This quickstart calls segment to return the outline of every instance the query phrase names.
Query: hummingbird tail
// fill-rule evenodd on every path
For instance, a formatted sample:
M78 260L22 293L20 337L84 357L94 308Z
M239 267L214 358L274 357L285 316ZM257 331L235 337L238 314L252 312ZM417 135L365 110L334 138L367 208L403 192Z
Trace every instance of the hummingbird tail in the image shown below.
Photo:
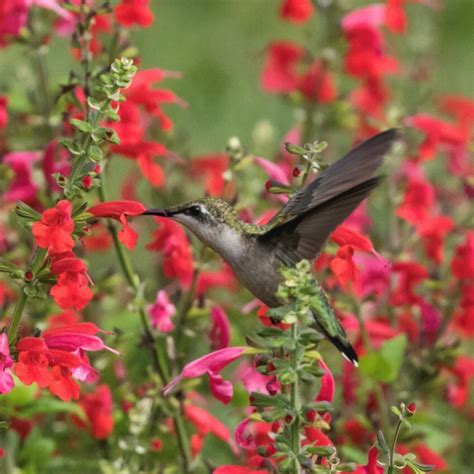
M314 324L316 329L324 334L329 341L340 351L344 358L345 358L355 366L358 367L358 358L357 354L349 341L347 336L344 330L336 316L332 307L323 289L318 284L319 290L319 298L315 300L311 307L315 322Z
M328 334L321 328L319 328L324 334L327 338L341 353L344 358L350 362L356 367L358 367L358 363L359 359L357 354L352 346L349 341L345 340L345 341L341 340L338 336L333 337Z

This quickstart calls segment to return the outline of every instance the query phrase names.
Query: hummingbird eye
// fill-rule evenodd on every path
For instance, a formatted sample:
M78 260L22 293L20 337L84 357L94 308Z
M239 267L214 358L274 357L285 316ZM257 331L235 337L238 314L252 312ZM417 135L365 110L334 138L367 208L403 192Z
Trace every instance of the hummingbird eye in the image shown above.
M197 216L201 214L201 207L198 205L194 205L192 206L191 206L185 210L185 214L192 216Z

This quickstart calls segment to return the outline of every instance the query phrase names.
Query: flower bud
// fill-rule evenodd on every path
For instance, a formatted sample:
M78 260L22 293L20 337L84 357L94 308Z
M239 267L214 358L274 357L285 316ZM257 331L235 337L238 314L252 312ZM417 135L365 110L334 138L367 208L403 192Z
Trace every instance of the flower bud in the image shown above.
M306 410L305 416L306 420L311 423L314 423L315 419L316 421L316 416L317 414L315 410L311 409L307 411Z
M26 271L24 277L25 281L29 282L33 280L33 275L32 271L28 270L27 273Z
M415 414L416 410L416 404L412 402L407 407L407 416L413 416Z
M278 421L274 421L271 426L271 430L273 433L277 433L280 429L280 423Z
M287 424L291 424L293 421L293 416L289 414L285 416L285 421Z
M296 177L300 176L301 172L301 171L298 167L294 167L292 171L292 176L296 178Z
M85 175L82 179L82 184L84 189L88 190L91 188L92 184L92 179L91 175Z

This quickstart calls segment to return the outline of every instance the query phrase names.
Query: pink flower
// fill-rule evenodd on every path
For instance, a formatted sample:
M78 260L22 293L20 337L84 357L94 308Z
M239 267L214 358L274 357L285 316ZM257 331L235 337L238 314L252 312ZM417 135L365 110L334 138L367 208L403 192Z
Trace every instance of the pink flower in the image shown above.
M262 374L256 370L253 366L248 366L241 375L241 379L246 390L250 395L252 392L256 392L269 395L271 390L272 394L280 390L280 385L275 376L271 376Z
M151 321L152 327L159 330L160 332L167 333L174 329L174 325L171 319L176 313L176 309L173 303L171 303L167 294L163 289L157 292L155 303L151 305L148 305L147 310L148 315Z
M231 383L223 379L220 373L226 366L240 357L247 349L246 347L230 347L219 350L206 355L187 364L179 375L168 384L163 390L164 395L168 395L171 390L183 379L192 378L196 378L206 373L209 377L210 389L214 397L226 405L231 401L233 393L233 387Z
M223 309L217 306L213 306L211 309L211 313L212 325L210 333L211 347L214 350L222 349L228 347L230 339L230 323L228 318L226 314Z
M11 168L14 173L14 177L8 189L3 196L6 202L15 202L19 200L23 201L31 205L35 203L37 198L37 185L34 183L32 174L33 164L39 159L39 155L37 152L26 151L22 152L12 152L5 155L3 159L4 163Z
M10 368L13 364L13 360L10 355L10 352L7 334L3 332L0 336L0 394L4 394L9 392L13 388L14 384L13 378L10 371Z
M22 28L26 25L28 14L27 0L0 0L0 46L4 46L11 37L14 37L19 35Z

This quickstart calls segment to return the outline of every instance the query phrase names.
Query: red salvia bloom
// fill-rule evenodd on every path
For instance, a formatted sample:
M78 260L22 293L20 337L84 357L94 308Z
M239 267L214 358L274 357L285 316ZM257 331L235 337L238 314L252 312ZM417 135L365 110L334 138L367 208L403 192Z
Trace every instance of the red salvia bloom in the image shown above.
M74 257L69 256L54 262L51 267L51 273L58 276L56 284L50 289L50 294L61 309L68 309L81 310L89 303L93 296L92 290L89 287L90 280L87 275L87 267L83 261Z
M402 204L396 209L396 215L415 225L422 221L431 214L432 209L435 203L435 191L432 185L422 177L414 177L409 180L404 196Z
M425 219L417 226L416 230L418 234L422 239L426 254L435 264L441 264L443 257L443 243L446 236L453 228L454 224L452 218L448 216L440 215L438 216L430 217Z
M108 385L99 385L94 393L87 394L83 396L79 403L83 409L87 417L92 436L96 439L105 439L110 436L114 428L114 422L112 410L112 397L110 389Z
M415 294L414 290L417 285L428 277L428 272L424 266L415 262L396 262L393 266L393 271L399 274L398 286L392 294L390 300L393 305L400 306L406 304L414 304L420 302L420 296Z
M338 249L336 257L332 259L330 263L330 267L333 272L336 276L340 284L345 287L350 281L355 282L357 278L358 274L358 270L353 260L354 250L351 245L344 245Z
M456 310L454 314L453 321L454 328L462 335L469 338L474 338L474 283L466 283L462 285L461 291L462 295L459 305L459 309Z
M224 179L224 173L228 168L228 156L223 154L216 154L214 155L206 155L193 158L190 165L190 172L191 176L204 176L206 192L211 196L217 197L223 194L225 182Z
M192 280L194 264L190 244L188 239L184 231L180 225L168 219L158 217L154 219L159 223L159 227L154 233L153 241L147 245L147 249L152 250L157 250L163 253L164 262L163 267L165 275L169 278L178 278L180 282L183 286L189 286Z
M115 8L115 15L117 22L126 27L130 27L136 24L145 28L150 27L155 17L149 7L149 0L122 0Z
M314 10L314 6L312 0L283 0L280 10L280 15L282 19L295 23L303 23L309 20L313 14Z
M404 4L405 0L387 0L386 4L385 15L385 24L389 30L395 33L402 33L406 31L407 24L407 20L406 15L404 9Z
M8 97L4 96L0 96L0 129L4 128L7 126L8 122L8 112L7 108L8 104Z
M298 62L303 56L304 52L299 46L289 42L275 42L270 45L267 50L267 56L261 79L262 88L266 91L272 93L289 93L296 89L298 82L298 76L296 72L296 66Z
M42 337L26 337L20 340L16 346L19 353L19 360L13 367L16 374L22 382L29 385L35 381L41 388L48 387L51 392L63 400L77 399L79 395L79 385L72 379L83 380L88 380L90 375L94 371L88 362L85 351L98 351L104 349L116 352L105 345L96 334L101 331L95 324L86 322L66 325L49 329L44 332Z
M405 123L418 129L425 134L425 139L420 146L419 153L420 160L429 160L433 158L440 147L447 147L448 149L459 148L465 148L468 140L468 133L455 124L439 119L428 114L419 114L407 118Z
M74 222L71 216L72 212L72 205L68 200L63 200L58 202L54 208L48 209L42 213L41 220L33 224L32 231L33 235L38 246L42 248L47 248L49 254L66 252L71 250L74 246L74 240L72 236L74 229Z
M447 399L455 408L463 408L470 398L470 389L471 381L474 376L474 358L463 356L458 356L454 365L448 369L455 377L455 382L448 385L447 390Z
M462 129L468 129L474 125L474 100L463 96L445 95L440 98L440 107L456 118L458 123Z
M451 269L453 274L460 280L469 279L474 279L474 231L469 231L466 236L464 244L461 244L456 247L456 251L451 263Z
M90 208L88 212L97 217L107 217L118 220L123 225L118 235L119 239L125 246L131 250L135 247L138 238L138 234L130 227L127 221L127 217L141 215L147 209L140 202L132 201L111 201L98 204Z
M307 71L299 78L297 88L307 99L319 103L329 103L335 100L337 96L337 92L333 75L328 70L326 65L321 60L315 60Z

